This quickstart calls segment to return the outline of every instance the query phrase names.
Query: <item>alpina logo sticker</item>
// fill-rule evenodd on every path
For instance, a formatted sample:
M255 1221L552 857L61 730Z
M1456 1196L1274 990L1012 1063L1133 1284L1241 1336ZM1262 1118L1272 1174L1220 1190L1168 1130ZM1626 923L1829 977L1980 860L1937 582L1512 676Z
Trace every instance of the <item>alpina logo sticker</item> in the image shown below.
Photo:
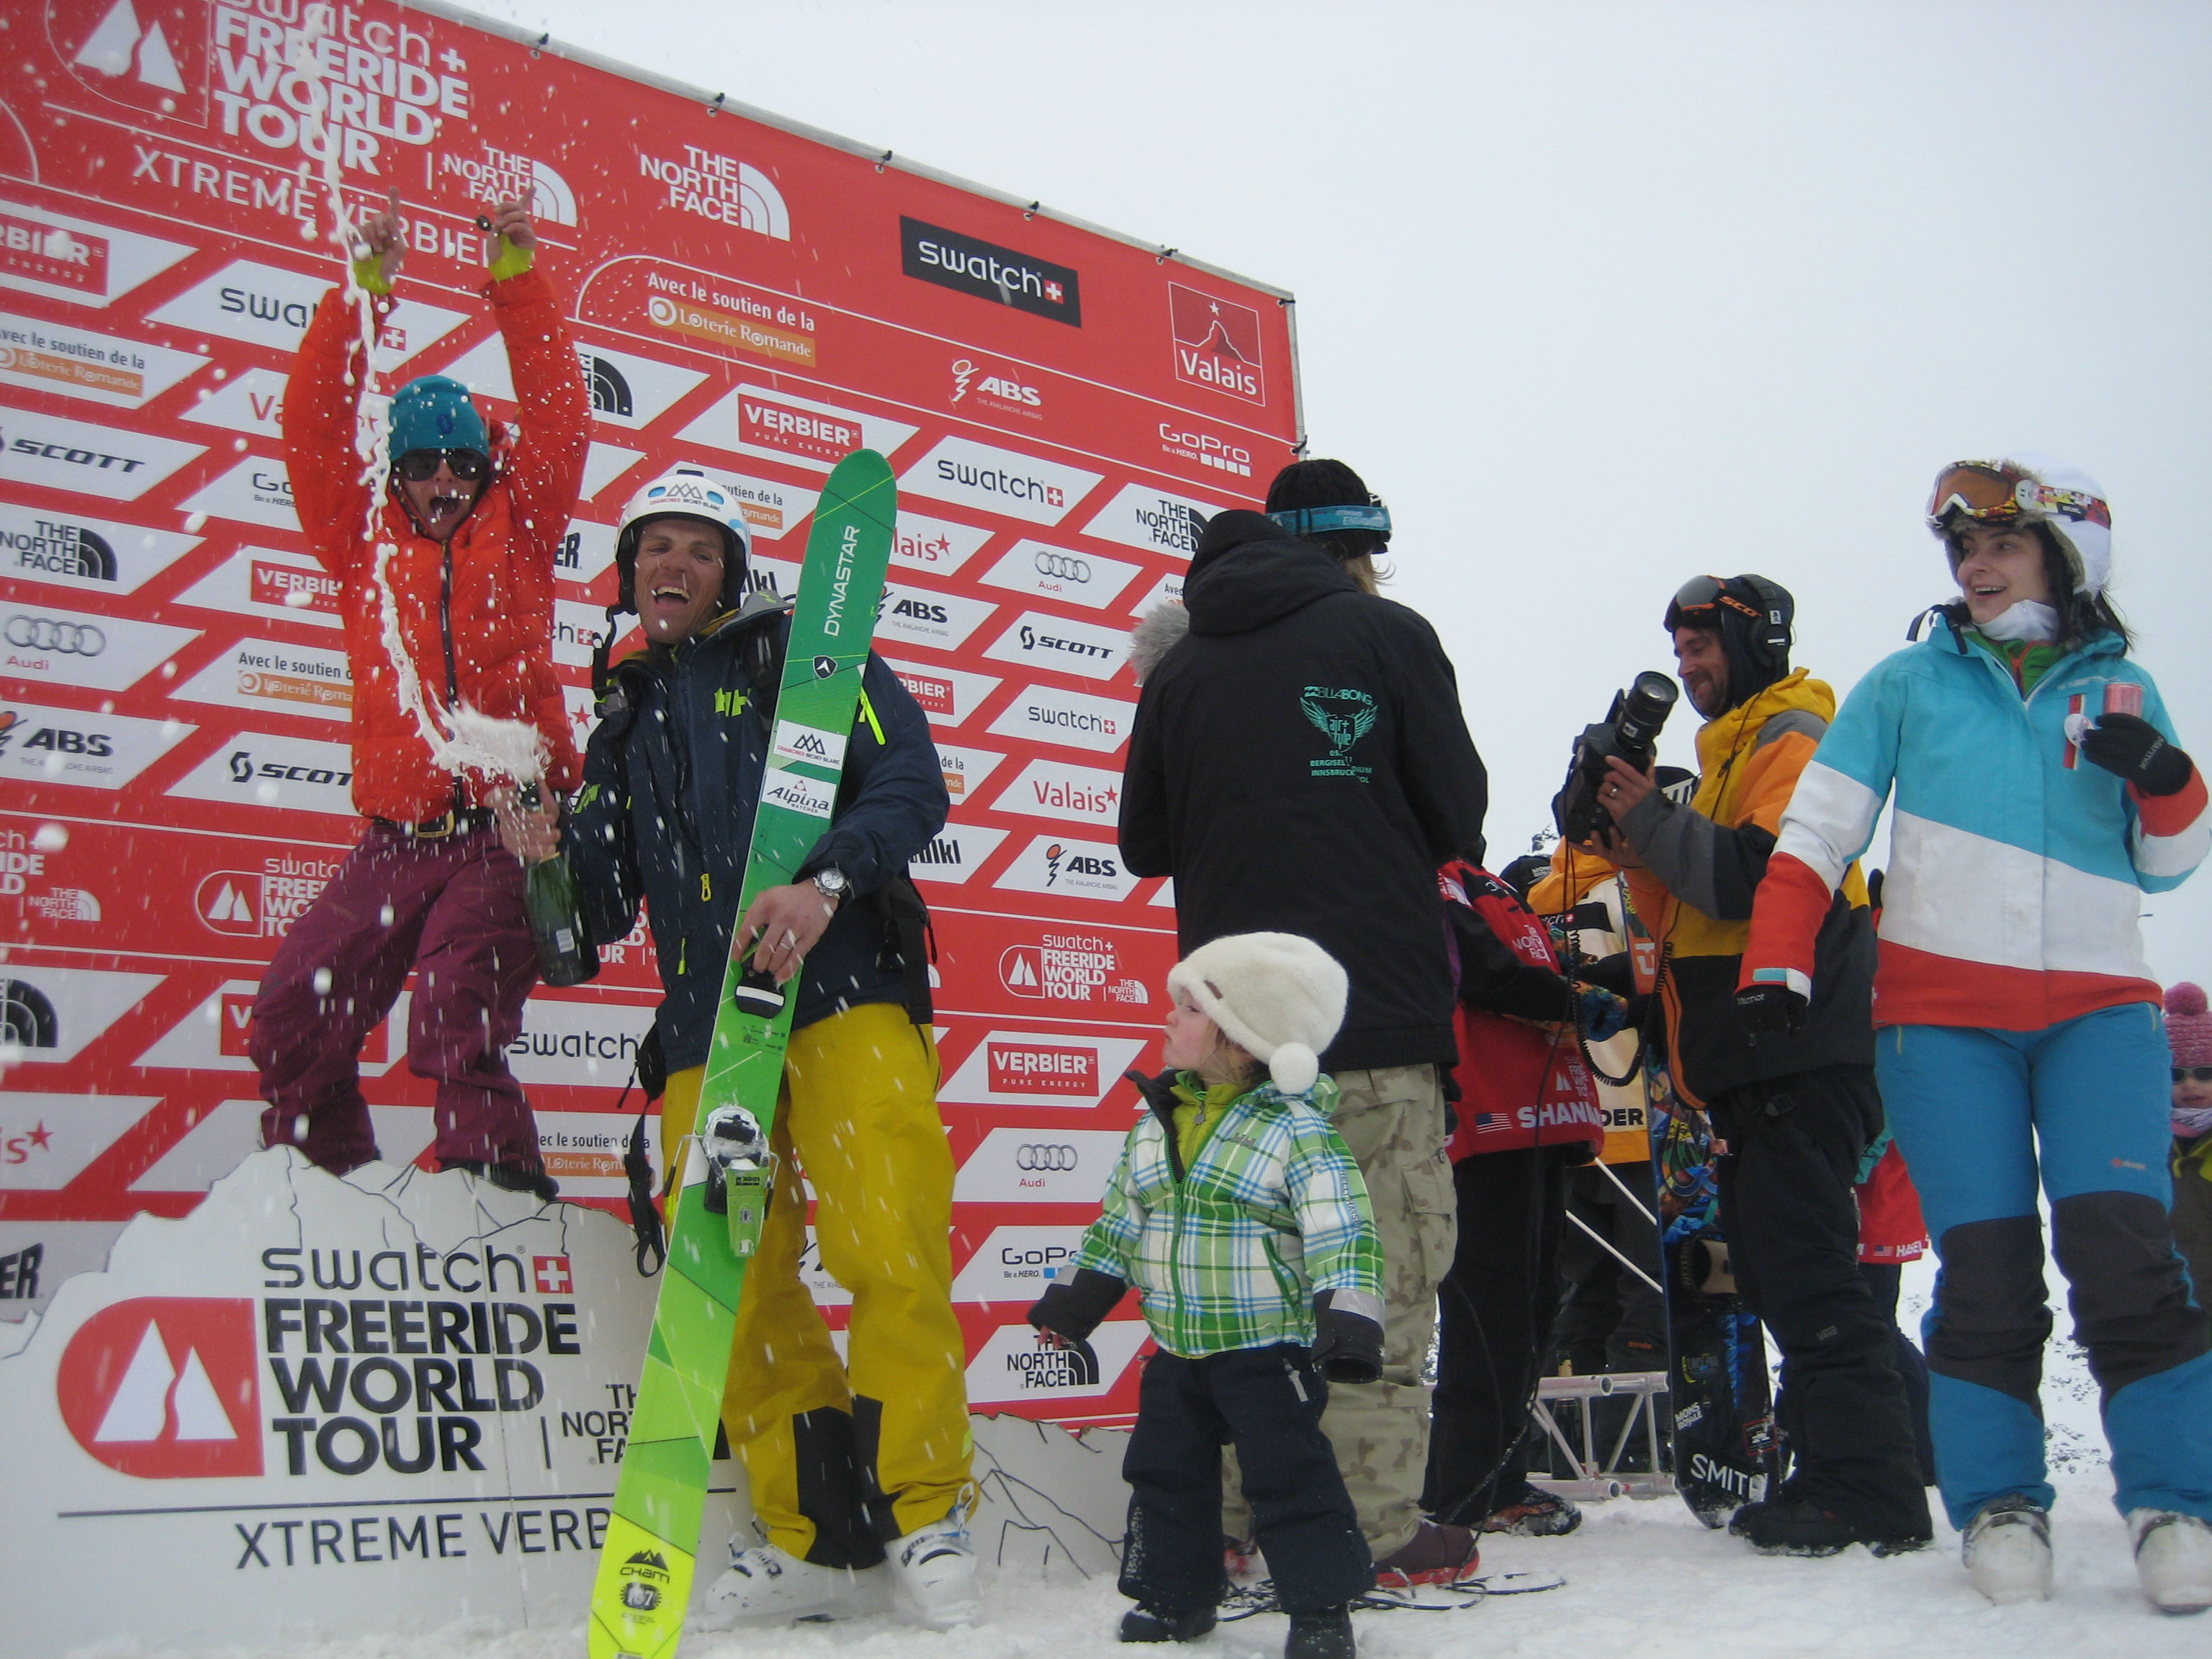
M253 1304L246 1298L146 1298L119 1302L92 1316L71 1338L58 1367L55 1392L63 1419L79 1445L96 1461L125 1474L146 1479L258 1476L263 1473Z

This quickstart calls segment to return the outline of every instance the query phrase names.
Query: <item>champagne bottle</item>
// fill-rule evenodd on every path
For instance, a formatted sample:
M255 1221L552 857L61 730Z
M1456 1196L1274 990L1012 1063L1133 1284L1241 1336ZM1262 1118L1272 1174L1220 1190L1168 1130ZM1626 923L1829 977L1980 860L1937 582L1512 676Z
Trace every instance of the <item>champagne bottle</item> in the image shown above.
M540 978L545 984L562 988L594 979L600 967L599 955L585 923L580 890L562 853L528 866L526 874L526 908L540 966ZM538 811L542 798L537 782L525 782L517 793L520 805L528 812Z

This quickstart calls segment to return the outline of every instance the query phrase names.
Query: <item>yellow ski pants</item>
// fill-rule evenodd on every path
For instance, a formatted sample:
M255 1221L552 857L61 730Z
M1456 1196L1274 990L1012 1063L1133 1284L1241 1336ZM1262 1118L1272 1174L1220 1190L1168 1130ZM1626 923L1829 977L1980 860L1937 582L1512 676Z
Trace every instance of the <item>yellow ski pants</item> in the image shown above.
M972 1447L964 1384L964 1338L951 1304L950 1212L955 1170L934 1098L940 1072L932 1035L893 1003L854 1006L791 1033L772 1139L779 1161L772 1202L742 1292L721 1413L731 1444L746 1470L755 1513L779 1548L822 1565L866 1567L881 1558L881 1543L945 1516L969 1488ZM813 1189L820 1264L854 1297L844 1361L800 1276L806 1188ZM671 1075L661 1104L663 1168L674 1167L671 1131L695 1131L704 1066Z

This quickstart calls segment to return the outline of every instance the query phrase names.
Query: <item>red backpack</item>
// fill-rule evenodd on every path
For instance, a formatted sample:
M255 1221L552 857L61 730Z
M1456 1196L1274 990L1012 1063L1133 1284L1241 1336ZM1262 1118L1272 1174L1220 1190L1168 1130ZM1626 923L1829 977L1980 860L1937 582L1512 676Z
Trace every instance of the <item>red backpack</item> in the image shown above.
M1470 1155L1542 1146L1585 1146L1595 1154L1606 1135L1604 1115L1571 1026L1546 1025L1470 1008L1455 995L1455 1024L1460 1058L1455 1074L1461 1092L1449 1153L1454 1163ZM1512 889L1492 873L1464 862L1453 862L1437 872L1443 902L1474 919L1526 963L1559 971L1548 930Z

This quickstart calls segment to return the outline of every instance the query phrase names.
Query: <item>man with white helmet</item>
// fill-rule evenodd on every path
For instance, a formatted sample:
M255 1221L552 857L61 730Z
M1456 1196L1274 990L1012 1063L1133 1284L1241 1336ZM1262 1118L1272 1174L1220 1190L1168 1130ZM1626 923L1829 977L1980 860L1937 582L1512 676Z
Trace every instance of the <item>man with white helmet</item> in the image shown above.
M599 677L606 682L575 810L563 826L550 809L506 829L526 861L564 852L583 890L591 931L602 942L626 935L644 901L665 989L653 1030L668 1075L660 1096L665 1168L694 1122L732 936L798 998L775 1125L777 1188L741 1299L722 1413L731 1443L745 1468L762 1542L732 1546L732 1565L708 1591L720 1618L817 1618L869 1610L887 1589L903 1613L940 1628L974 1616L974 1560L963 1523L971 1480L963 1335L951 1307L949 1236L953 1166L934 1098L939 1073L930 1022L921 905L905 868L944 825L950 802L925 714L880 657L870 655L831 823L788 883L763 891L742 919L736 914L788 631L788 605L746 592L750 535L734 489L695 468L680 467L648 483L629 504L617 538L618 612L637 611L647 645ZM842 1362L799 1273L811 1188L821 1263L854 1298Z
M2070 1284L2075 1332L2098 1382L2118 1508L2129 1521L2140 1582L2154 1606L2173 1614L2212 1609L2212 1334L2170 1230L2168 1051L2139 932L2141 896L2178 887L2212 848L2207 790L2107 595L2112 516L2103 489L2078 470L2021 454L1954 463L1940 472L1927 513L1960 597L1940 607L1929 638L1877 664L1837 714L1789 802L1755 904L1735 1001L1758 1042L1784 1041L1831 990L1814 943L1833 890L1895 793L1873 1013L1879 1086L1942 1261L1926 1349L1939 1485L1974 1585L1998 1603L2046 1598L2054 1586L2040 1373L2050 1331L2039 1198L2047 1199L2052 1251Z

